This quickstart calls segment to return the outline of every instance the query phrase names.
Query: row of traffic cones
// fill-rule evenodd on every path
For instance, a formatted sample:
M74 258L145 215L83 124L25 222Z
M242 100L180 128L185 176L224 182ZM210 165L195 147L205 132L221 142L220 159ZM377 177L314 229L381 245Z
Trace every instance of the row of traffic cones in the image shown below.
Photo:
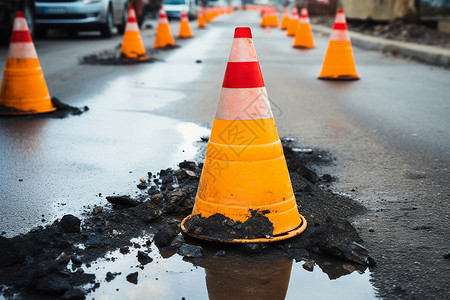
M355 61L354 61L352 48L348 32L344 10L340 9L337 12L325 57L322 66L321 70L318 76L319 79L342 80L356 80L360 78L356 71ZM313 34L308 14L307 8L303 7L299 16L295 5L292 9L292 17L289 17L288 8L284 8L282 21L279 29L286 30L286 36L294 36L293 48L313 49L315 46Z
M24 115L46 113L56 110L52 102L26 20L23 12L17 11L15 18L3 78L0 95L0 115ZM130 7L120 52L120 60L127 62L147 61L149 58L146 53L135 14L134 8ZM154 44L155 48L174 46L175 42L169 26L168 17L162 8L159 14L158 25ZM202 9L199 16L199 28L205 27L207 20L211 21L216 17L224 13L230 13L230 10L215 8L208 8L208 13L204 14ZM187 14L183 12L181 17L178 38L188 38L193 37L192 31Z

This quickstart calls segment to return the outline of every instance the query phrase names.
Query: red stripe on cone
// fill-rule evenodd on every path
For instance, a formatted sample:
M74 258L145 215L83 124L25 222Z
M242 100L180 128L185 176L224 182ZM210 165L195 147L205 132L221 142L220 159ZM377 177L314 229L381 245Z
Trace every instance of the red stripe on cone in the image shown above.
M30 32L27 30L13 30L12 33L11 37L11 41L12 43L19 42L32 42L32 40Z
M19 11L17 11L15 15L15 18L19 18L20 17L25 18L25 16L23 12Z
M246 27L237 27L235 30L234 38L252 38L252 34L250 28Z
M333 27L333 30L348 30L347 24L345 23L335 23Z
M127 22L128 23L137 23L137 19L133 17L128 17Z
M258 60L253 62L228 62L222 87L225 88L252 88L261 87L265 86L260 68Z

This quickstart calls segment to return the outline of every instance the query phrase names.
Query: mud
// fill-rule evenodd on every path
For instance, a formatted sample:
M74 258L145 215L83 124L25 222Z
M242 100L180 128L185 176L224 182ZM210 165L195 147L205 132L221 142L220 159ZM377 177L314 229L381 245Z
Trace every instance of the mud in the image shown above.
M273 243L231 245L200 240L181 233L180 221L191 213L203 164L199 162L181 162L178 169L164 169L155 174L149 172L146 178L137 179L138 185L145 183L145 187L137 187L138 196L107 197L111 203L104 206L88 207L82 220L68 214L50 225L36 227L28 233L11 238L0 237L0 278L1 294L8 298L18 292L24 299L69 299L74 295L84 295L99 287L104 278L96 278L90 271L91 263L109 252L120 249L120 253L128 253L130 247L139 248L136 263L152 265L150 245L155 244L164 258L178 253L196 265L206 264L211 256L225 258L232 261L236 258L257 255L267 260L278 259L313 260L317 261L335 259L355 263L354 271L376 265L355 229L347 219L366 210L350 198L334 194L326 187L327 183L336 179L328 174L320 175L314 172L314 166L330 164L333 160L327 152L316 149L299 148L293 139L282 139L283 145L299 210L308 222L308 226L303 233L293 238ZM253 211L253 218L266 226L262 231L250 230L254 236L262 236L271 231L264 215ZM108 280L113 280L115 276L126 276L128 281L139 285L138 274L111 274ZM141 243L133 243L130 239L144 236ZM216 216L219 220L228 221L222 216ZM241 237L252 236L246 231Z
M37 119L40 118L58 118L62 119L71 116L77 116L89 111L89 107L85 106L81 108L73 107L62 102L56 97L51 98L52 103L56 108L56 110L51 112L29 115L24 115L20 114L14 115L14 112L21 112L12 108L6 107L0 105L0 111L5 111L12 112L12 115L0 115L0 117L15 118Z
M249 213L250 217L244 222L239 221L235 221L219 213L218 213L206 218L199 215L194 215L186 221L184 225L187 231L187 232L199 237L204 236L210 239L222 241L230 241L234 239L245 239L268 238L273 238L273 233L274 227L272 222L262 212L249 209Z
M352 20L347 20L347 24L350 31L359 32L368 35L375 36L398 41L402 41L434 46L438 46L444 48L450 48L450 34L438 31L435 25L431 25L424 23L412 23L397 19L387 22L362 21ZM318 24L327 26L332 28L334 21L334 16L315 16L310 19L312 24Z
M110 50L106 50L84 56L79 59L81 64L104 65L128 65L144 63L151 63L157 60L152 57L156 52L153 48L149 48L145 49L146 53L149 58L142 60L136 60L130 59L121 54L121 43L114 48L114 49Z

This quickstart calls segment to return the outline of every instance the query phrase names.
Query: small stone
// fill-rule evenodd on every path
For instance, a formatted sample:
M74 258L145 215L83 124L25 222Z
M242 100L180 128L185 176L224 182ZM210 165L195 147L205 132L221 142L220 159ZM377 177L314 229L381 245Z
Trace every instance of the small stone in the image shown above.
M82 261L80 258L80 257L74 255L73 254L70 258L72 262L72 264L78 266L82 265L83 262Z
M139 262L143 265L145 265L153 261L153 259L146 253L142 251L138 251L137 257Z
M126 247L121 247L120 249L120 253L125 254L129 253L130 251L129 252L129 247L128 247L124 246Z
M179 167L183 169L191 170L192 171L196 170L197 167L195 162L191 161L188 161L184 160L184 161L179 163Z
M78 233L80 232L80 228L81 220L78 218L74 216L69 214L70 215L64 215L62 219L60 221L58 225L61 230L66 233Z
M138 282L138 272L136 272L128 274L126 278L128 282L135 284L139 283Z
M177 253L182 256L184 257L193 258L197 258L202 257L202 247L200 246L184 244L178 249Z
M96 206L95 208L94 206L93 213L94 215L98 215L99 214L103 211L103 207L101 206Z
M118 236L119 234L119 232L118 231L114 229L111 233L113 236Z
M225 256L226 252L224 250L220 250L218 251L214 254L213 258L217 258L223 256Z
M66 300L84 300L86 297L86 293L84 290L77 288L69 288L71 289L67 290L61 298L61 299Z
M143 182L142 182L138 184L137 187L142 190L146 189L148 186L148 184Z
M143 178L141 178L139 179L141 183L146 183L146 180Z
M153 240L156 246L161 247L168 246L172 241L179 233L181 231L179 225L177 224L173 224L162 228L154 235Z
M55 274L51 274L47 276L40 279L37 284L36 287L39 291L51 293L62 293L66 291L71 288L71 286L69 282L65 279Z
M129 196L110 196L106 197L107 201L112 204L127 207L134 207L140 204L138 200L133 199Z
M108 282L113 281L111 280L115 279L116 276L121 275L121 272L116 273L108 272L107 273L105 279Z
M103 237L99 235L96 235L92 234L94 235L89 235L85 243L84 243L86 247L91 248L95 248L100 247L102 243Z
M369 232L374 232L375 230L373 228L369 228Z
M446 259L449 259L450 257L450 250L448 253L444 255L445 260Z
M312 272L314 269L315 261L313 260L309 260L303 264L302 267L306 270Z

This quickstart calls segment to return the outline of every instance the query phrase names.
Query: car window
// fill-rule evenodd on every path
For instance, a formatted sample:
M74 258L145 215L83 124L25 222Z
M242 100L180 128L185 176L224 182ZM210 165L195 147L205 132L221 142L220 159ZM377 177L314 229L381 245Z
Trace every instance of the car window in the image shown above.
M185 4L185 0L165 0L164 3L164 4L173 5L183 5Z

